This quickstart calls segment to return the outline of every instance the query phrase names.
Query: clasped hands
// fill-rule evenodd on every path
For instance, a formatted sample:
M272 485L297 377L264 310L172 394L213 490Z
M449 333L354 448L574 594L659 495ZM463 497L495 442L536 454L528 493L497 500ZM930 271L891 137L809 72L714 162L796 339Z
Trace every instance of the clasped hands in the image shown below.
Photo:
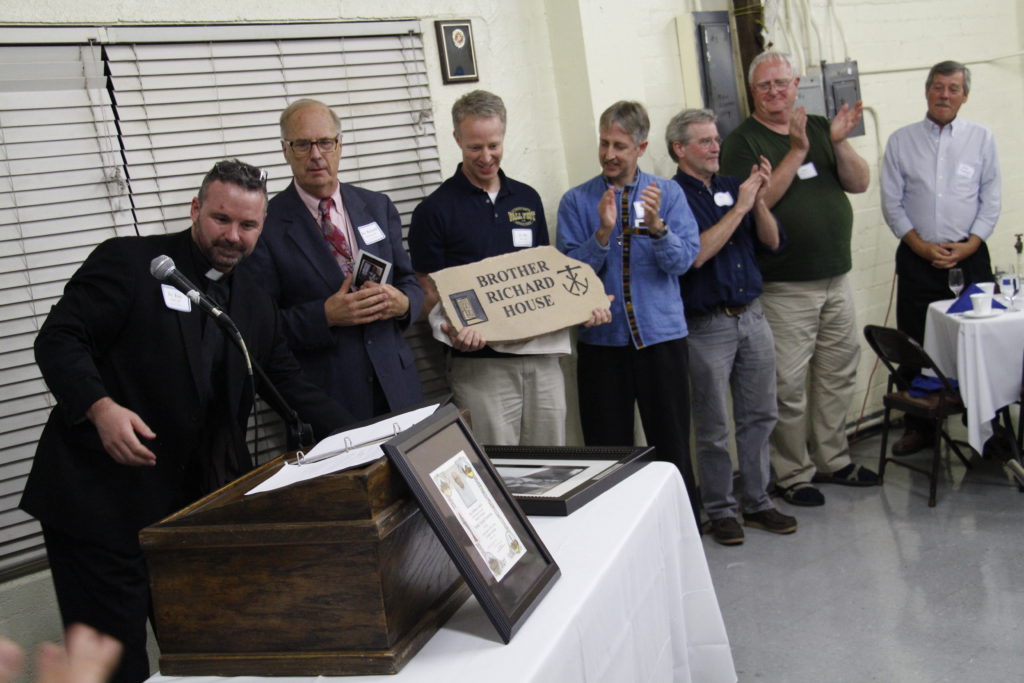
M343 282L339 290L326 299L324 303L325 316L328 326L351 326L365 324L380 320L402 317L409 311L409 298L399 289L389 284L384 284L368 281L356 290L350 291L353 276L349 275Z

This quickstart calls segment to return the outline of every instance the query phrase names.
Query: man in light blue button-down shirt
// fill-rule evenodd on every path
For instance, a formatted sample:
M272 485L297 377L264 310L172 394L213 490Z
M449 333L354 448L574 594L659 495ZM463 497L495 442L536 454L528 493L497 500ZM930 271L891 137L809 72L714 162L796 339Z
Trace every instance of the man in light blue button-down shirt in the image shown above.
M986 240L993 233L1000 211L1000 178L994 136L988 128L956 117L961 105L967 101L970 89L970 71L965 65L947 60L932 67L926 81L927 114L925 119L897 130L887 141L882 172L882 207L886 222L901 242L896 253L897 291L897 327L922 342L928 305L934 301L949 298L948 270L955 267L963 269L965 283L993 280ZM908 416L906 434L893 445L894 455L907 455L931 445L931 429Z

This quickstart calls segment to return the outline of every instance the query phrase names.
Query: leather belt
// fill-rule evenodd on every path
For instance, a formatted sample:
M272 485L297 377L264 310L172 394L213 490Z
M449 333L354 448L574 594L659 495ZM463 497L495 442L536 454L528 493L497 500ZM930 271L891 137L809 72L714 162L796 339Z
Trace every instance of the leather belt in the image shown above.
M719 307L719 310L728 317L738 317L749 309L749 304L736 306L728 306L724 305Z

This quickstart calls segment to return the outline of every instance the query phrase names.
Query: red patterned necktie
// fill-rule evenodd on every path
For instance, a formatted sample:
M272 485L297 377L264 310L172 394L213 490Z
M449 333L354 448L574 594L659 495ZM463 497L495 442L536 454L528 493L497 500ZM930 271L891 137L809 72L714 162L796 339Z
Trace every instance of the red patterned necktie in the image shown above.
M333 224L330 217L330 209L333 204L333 198L322 198L319 203L320 226L323 234L329 245L334 255L336 260L346 276L352 273L352 255L343 231Z

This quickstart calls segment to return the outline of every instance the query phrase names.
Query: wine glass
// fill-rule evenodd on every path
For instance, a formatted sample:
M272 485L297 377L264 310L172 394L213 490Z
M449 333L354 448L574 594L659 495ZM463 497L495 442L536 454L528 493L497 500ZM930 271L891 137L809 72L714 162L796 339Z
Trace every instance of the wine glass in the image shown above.
M948 285L956 298L959 298L960 294L964 287L964 275L961 268L953 268L949 270L948 279Z
M1018 276L1011 271L1004 271L999 281L1000 289L1001 294L1008 300L1008 310L1014 310L1014 299L1020 288L1020 281Z

